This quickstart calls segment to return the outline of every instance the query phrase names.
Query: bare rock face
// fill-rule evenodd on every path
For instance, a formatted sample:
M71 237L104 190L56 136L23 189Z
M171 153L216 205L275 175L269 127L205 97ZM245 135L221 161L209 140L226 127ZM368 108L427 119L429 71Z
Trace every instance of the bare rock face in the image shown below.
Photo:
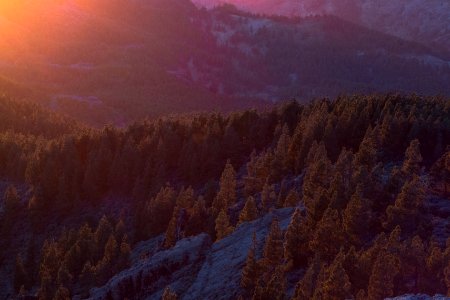
M91 290L91 297L88 299L123 299L127 295L134 295L139 299L159 299L166 286L170 285L178 292L182 292L188 288L193 280L192 276L200 268L211 245L210 237L206 234L202 234L197 236L179 241L176 246L171 249L158 252L150 258L139 261L130 268L123 271L112 278L107 284L100 288L95 288Z
M256 235L259 252L261 252L272 221L276 217L280 223L281 230L286 229L290 221L293 210L292 208L277 210L268 214L262 218L255 221L243 224L237 228L235 232L222 240L215 243L212 247L207 258L192 285L187 292L183 295L182 299L192 300L199 299L235 299L238 297L240 290L241 271L244 266L248 252L252 244L253 231Z
M169 286L179 295L180 299L235 299L240 291L241 270L245 263L248 252L252 244L252 237L254 232L257 236L259 255L261 254L265 239L273 219L277 218L280 224L281 229L286 229L289 223L293 212L293 208L287 208L274 211L255 221L242 224L229 236L213 244L208 234L201 234L197 236L180 240L174 248L160 251L148 258L138 260L133 258L133 266L116 275L104 287L91 289L91 299L95 300L108 299L123 299L128 295L134 295L138 299L160 299L165 287ZM151 252L160 237L139 244L135 252L149 247ZM149 246L145 247L147 242Z

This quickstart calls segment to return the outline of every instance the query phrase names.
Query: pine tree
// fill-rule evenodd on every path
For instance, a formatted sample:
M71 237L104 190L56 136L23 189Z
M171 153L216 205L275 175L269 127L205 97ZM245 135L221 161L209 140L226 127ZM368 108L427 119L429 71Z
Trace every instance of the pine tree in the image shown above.
M204 198L200 196L194 205L185 228L185 235L188 236L192 236L197 234L201 232L205 229L205 219L207 219L207 215Z
M403 165L401 171L402 169L403 174L408 177L416 175L419 175L420 167L420 165L423 159L420 150L420 145L419 141L417 139L413 140L412 140L410 144L405 153L405 157Z
M325 260L330 261L337 255L344 240L343 237L342 227L338 212L332 209L327 209L324 214L322 220L318 223L315 231L309 244L310 251L319 253Z
M358 151L355 156L355 160L356 164L361 165L365 165L370 170L375 166L377 159L377 148L376 133L370 126L366 132L365 136L360 145Z
M278 219L274 218L271 224L271 227L265 242L264 250L263 254L264 254L263 260L265 268L271 268L275 267L280 264L283 258L283 235L279 225Z
M177 294L171 290L169 286L167 287L166 287L163 294L161 299L164 300L177 300L178 298Z
M270 185L267 180L266 182L261 193L261 202L263 211L268 212L271 207L275 204L276 194L275 194L273 185Z
M326 273L327 279L323 282L321 287L320 287L322 299L326 299L335 300L345 299L349 298L351 289L351 284L348 276L343 266L344 256L342 252L336 256L335 260L327 270Z
M285 275L282 266L278 266L275 270L267 284L266 288L264 290L263 299L268 300L281 300L285 299L285 290L286 286Z
M371 209L369 201L370 200L363 198L362 187L358 185L356 192L352 196L343 214L343 226L345 231L350 238L352 242L358 245L362 242L365 235L367 235L368 231L370 227L371 219Z
M309 252L308 249L308 237L309 239L308 227L306 223L306 219L301 216L301 212L298 207L295 211L285 234L284 251L284 256L286 260L292 263L296 267L300 265L305 263Z
M423 185L419 178L416 176L410 181L406 181L400 193L397 197L394 205L390 205L386 210L387 218L383 225L387 229L391 229L398 225L400 226L403 232L410 232L416 229L419 223L419 218L420 210L423 204L425 192Z
M447 263L447 265L444 271L445 277L445 281L447 289L447 296L449 296L450 298L450 258Z
M220 187L219 191L214 200L213 205L213 210L218 213L222 210L227 208L235 204L237 198L236 193L236 173L233 167L229 161L228 161L222 174L220 181Z
M294 188L290 190L284 202L283 206L286 207L293 207L298 206L300 197L297 191Z
M80 286L80 295L83 297L88 297L90 289L93 287L96 281L95 271L95 267L90 264L92 263L89 262L85 263L82 269L82 271L79 278Z
M19 206L20 204L20 199L18 193L16 189L13 185L9 185L5 192L3 199L4 202L5 214L9 215L15 212Z
M285 198L286 198L288 193L287 188L287 182L286 178L283 178L281 182L279 191L277 196L276 203L276 208L281 208L284 206Z
M445 290L445 282L443 282L444 274L444 268L446 264L445 256L441 248L436 242L432 241L429 247L427 255L425 265L426 263L426 279L423 283L425 291L430 291L430 292L438 290Z
M308 300L312 299L314 292L316 288L316 282L318 277L321 272L323 265L320 258L316 255L311 262L304 275L299 281L296 286L295 292L293 300Z
M224 210L221 210L217 218L215 223L216 237L217 241L222 239L228 235L234 230L232 226L230 226L230 223L229 218L227 214Z
M247 199L246 203L239 216L239 224L243 223L244 222L249 222L255 220L257 217L258 213L256 205L255 200L251 195Z
M167 249L173 247L176 243L178 239L177 229L177 225L179 212L179 208L175 208L173 214L166 231L164 243L164 247Z
M63 263L62 263L58 271L57 278L57 283L62 286L66 286L66 287L71 285L73 277L72 275L67 268L67 266Z
M270 177L272 181L277 181L281 179L283 173L287 170L289 166L288 161L288 153L290 142L289 130L286 124L283 127L282 132L278 140L276 148L274 150L274 157L271 163L271 167L270 169L271 173Z
M391 254L385 252L381 252L378 256L373 267L369 282L368 289L368 300L377 300L382 299L393 296L394 280L400 269L400 263L398 258Z
M193 207L195 200L194 195L194 191L192 187L189 187L185 189L183 188L180 192L176 200L176 205L181 208L189 209Z
M108 240L113 232L113 227L112 225L105 215L103 215L99 222L96 230L94 234L96 243L100 254L104 251L106 243L108 242Z
M60 285L57 290L54 297L53 296L53 300L68 300L72 299L70 293L70 291L66 288L64 286Z
M16 292L19 292L20 288L25 285L26 285L28 280L28 276L24 267L23 262L19 254L16 258L15 268L14 273L14 288Z
M252 245L248 253L245 265L242 271L241 282L241 286L246 290L248 294L253 294L259 274L259 267L258 263L256 259L256 252L257 246L256 235L257 234L253 233L253 240Z
M117 242L113 234L111 234L105 246L103 259L108 262L112 263L115 262L118 255L118 247Z
M130 266L130 258L131 248L129 244L127 239L127 235L124 235L124 236L120 245L118 261L117 265L119 270L122 270Z
M124 237L126 233L126 227L124 221L121 219L120 218L116 225L114 229L116 240L121 241Z

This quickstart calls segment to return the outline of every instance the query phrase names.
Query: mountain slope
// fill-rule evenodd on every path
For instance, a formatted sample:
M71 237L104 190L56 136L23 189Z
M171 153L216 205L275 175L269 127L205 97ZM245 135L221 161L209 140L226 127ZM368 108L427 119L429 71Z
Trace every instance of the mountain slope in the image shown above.
M3 38L0 42L0 76L29 92L19 95L42 103L50 108L95 125L110 123L124 125L138 119L178 113L212 110L228 111L244 107L261 107L281 99L297 98L305 101L315 97L333 97L342 93L390 92L450 95L450 57L441 51L399 39L331 16L311 17L296 19L260 17L225 8L208 11L197 9L189 0L105 1L66 0L62 1L47 0L38 8L28 7L20 17L5 14L1 19L5 26L1 28ZM16 96L17 92L10 86L6 86L3 92Z
M319 1L315 0L264 0L260 1L246 0L230 0L224 1L194 0L197 4L209 7L225 2L234 4L241 9L255 13L274 14L289 16L326 15L334 15L353 22L359 23L372 29L387 33L402 38L427 44L450 51L450 2L443 0L416 0L412 1L406 0L397 1L381 0L323 0Z

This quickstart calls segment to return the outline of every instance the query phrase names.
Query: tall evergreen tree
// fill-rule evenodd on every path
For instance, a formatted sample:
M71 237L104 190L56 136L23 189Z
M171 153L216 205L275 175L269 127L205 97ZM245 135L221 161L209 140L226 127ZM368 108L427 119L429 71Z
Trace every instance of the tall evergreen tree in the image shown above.
M300 200L300 197L297 191L294 188L290 190L284 201L283 207L294 207L298 205Z
M169 286L167 287L166 287L162 296L161 300L177 300L178 298L177 294L171 290Z
M173 214L166 231L164 243L164 247L168 249L169 248L173 247L176 243L178 238L177 227L179 212L179 208L175 208Z
M416 140L412 140L410 144L405 153L405 157L403 165L401 171L408 177L416 175L419 175L420 167L420 165L423 159L420 150L420 145L419 140L415 139Z
M282 262L283 258L283 235L281 230L279 226L279 222L277 218L274 218L271 224L270 230L266 239L264 250L263 255L264 253L263 262L265 267L270 269L275 267Z
M268 181L267 180L263 187L263 189L261 193L261 202L262 210L266 212L268 212L270 208L274 206L276 198L276 196L273 185L270 185Z
M320 294L320 298L325 299L335 300L346 299L350 297L351 287L350 280L343 266L344 260L344 256L342 252L338 255L337 255L334 261L326 271L326 278L319 288L316 292Z
M230 226L230 223L229 218L227 214L224 210L221 210L217 218L215 223L216 237L217 241L222 239L228 235L234 230L232 226Z
M257 243L256 239L256 235L254 232L253 235L252 244L249 250L244 268L242 269L241 282L241 287L243 287L249 295L253 294L257 281L259 277L259 266L256 257Z
M257 218L258 212L256 205L255 199L251 196L250 195L247 199L246 203L239 216L239 223L248 222L255 220Z
M236 193L236 173L233 167L229 161L228 161L222 174L220 181L220 187L219 191L214 200L213 205L213 209L217 215L221 210L226 209L231 206L235 204L237 198Z
M390 205L386 210L387 219L383 225L386 229L391 229L398 225L400 226L403 232L410 232L416 229L419 223L419 218L421 207L422 207L425 195L425 191L423 184L416 175L412 180L405 183L400 193L397 197L394 205Z
M19 206L20 204L20 198L16 189L13 185L9 185L5 192L3 199L4 203L5 214L9 215L15 212Z
M295 211L285 234L284 243L284 256L286 260L292 264L297 267L305 263L309 253L308 247L308 243L309 237L308 227L306 223L306 219L301 216L301 212L298 207Z
M383 299L387 297L393 296L394 282L395 277L399 273L400 265L399 259L395 256L389 253L381 252L378 256L373 267L369 282L368 289L368 300L376 300Z
M28 280L28 275L23 264L23 262L19 254L16 258L16 260L14 272L14 283L13 281L15 291L18 292L22 286L26 285Z
M365 235L369 232L372 216L371 207L368 199L363 197L362 187L358 186L355 193L352 196L343 214L343 226L346 233L350 238L352 242L358 245L362 242Z
M314 233L309 243L310 251L319 253L325 261L330 261L336 256L340 249L340 247L343 243L343 238L342 225L337 210L327 209L324 214L322 220L318 223Z

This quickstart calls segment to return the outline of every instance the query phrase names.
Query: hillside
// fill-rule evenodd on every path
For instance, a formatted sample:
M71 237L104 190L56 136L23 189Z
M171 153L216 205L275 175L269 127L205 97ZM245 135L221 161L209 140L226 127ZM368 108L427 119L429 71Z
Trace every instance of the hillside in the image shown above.
M216 0L212 1L206 0L193 0L196 4L208 7L212 7L222 3L230 3L243 10L254 13L274 15L295 16L322 15L333 15L369 28L405 39L440 48L450 51L450 30L449 26L450 12L450 2L443 0L416 0L412 1L406 0L393 1L385 0L325 0L321 1L311 0L296 1L292 0L264 0L260 1L244 0Z
M209 11L199 9L187 0L110 1L98 0L93 1L73 0L56 1L48 0L36 7L24 1L24 8L19 16L5 13L0 17L2 38L0 42L0 76L15 85L1 85L2 91L13 97L30 99L71 117L98 126L110 123L122 126L147 117L153 118L166 114L218 110L223 112L250 107L264 107L273 102L293 98L304 101L321 96L334 97L341 93L382 92L419 93L425 95L450 95L449 85L450 68L448 55L440 50L409 42L356 25L335 17L314 17L294 19L260 17L225 8Z
M227 115L212 113L167 118L137 123L122 129L109 126L101 130L62 126L59 132L45 134L50 124L72 124L69 119L17 118L17 124L0 117L0 192L3 196L0 207L0 298L11 298L18 294L24 297L96 299L157 299L178 296L182 299L350 299L381 299L409 294L449 294L450 286L447 275L450 271L450 227L449 182L450 100L438 97L426 97L393 95L338 97L333 101L322 99L305 105L292 101L261 112L246 110ZM45 111L31 104L0 99L5 116L22 110L26 116L45 115ZM10 131L12 125L23 130Z

